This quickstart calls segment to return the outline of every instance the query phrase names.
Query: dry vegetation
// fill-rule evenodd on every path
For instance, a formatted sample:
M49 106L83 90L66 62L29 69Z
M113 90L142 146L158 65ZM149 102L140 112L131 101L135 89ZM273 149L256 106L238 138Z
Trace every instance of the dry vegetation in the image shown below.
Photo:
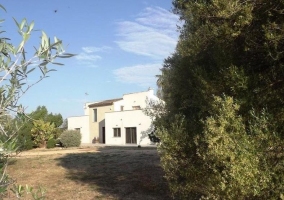
M64 150L59 150L57 154L47 155L35 155L23 156L13 159L9 166L9 174L17 178L18 184L28 184L32 186L42 186L47 190L46 199L82 199L86 200L91 199L133 199L140 200L145 199L149 200L154 199L170 199L167 185L163 177L163 172L160 166L159 157L155 148L128 148L102 147L90 152L64 153Z

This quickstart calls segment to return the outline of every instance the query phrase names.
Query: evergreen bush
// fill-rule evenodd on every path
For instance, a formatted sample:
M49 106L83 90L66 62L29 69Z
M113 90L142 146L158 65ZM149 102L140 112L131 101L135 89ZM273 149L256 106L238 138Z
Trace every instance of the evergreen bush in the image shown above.
M54 148L56 146L56 142L58 142L53 138L52 138L48 140L46 146L49 150L49 148Z
M60 137L60 141L64 147L76 147L80 146L81 140L81 135L79 131L73 130L67 130L63 132Z
M154 120L154 124L157 129L157 135L161 140L159 147L161 162L173 196L178 199L284 199L284 109L283 105L284 87L284 44L284 0L269 1L265 0L252 1L240 0L173 0L174 13L178 14L183 23L180 27L180 35L176 50L172 55L165 59L163 67L157 81L160 97L165 103L152 107L155 112L149 114Z
M27 136L23 136L21 134L18 138L18 140L17 145L19 146L19 150L22 151L26 150L30 150L34 148L34 144L31 138L32 137Z

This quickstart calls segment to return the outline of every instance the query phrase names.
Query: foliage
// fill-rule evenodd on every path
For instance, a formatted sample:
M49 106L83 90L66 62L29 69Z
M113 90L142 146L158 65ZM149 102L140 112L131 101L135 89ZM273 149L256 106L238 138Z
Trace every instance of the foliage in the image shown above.
M212 199L228 198L235 199L239 198L244 199L248 197L253 198L270 199L269 190L273 190L275 194L280 194L278 188L273 185L282 183L277 181L271 181L279 178L283 180L284 176L279 174L279 169L284 170L283 165L272 163L279 160L278 156L273 155L269 149L281 143L274 134L269 133L269 128L268 117L265 111L259 116L255 116L251 112L251 122L248 127L252 133L246 134L246 128L241 117L237 113L240 106L233 102L233 98L229 97L220 98L216 97L214 102L211 116L204 121L204 137L200 137L196 136L196 144L198 148L198 154L207 167L211 172L207 186L205 194ZM273 174L278 171L277 175Z
M48 140L46 146L49 150L49 148L54 148L56 146L57 142L57 140L53 138L52 138Z
M161 156L161 162L166 174L166 178L169 182L173 194L185 199L199 199L203 197L205 199L245 199L249 196L249 199L271 199L272 193L279 195L283 189L282 182L284 178L282 171L284 170L283 157L278 148L282 141L273 134L268 135L269 126L267 114L264 110L258 117L251 111L251 121L249 125L250 134L246 134L246 129L242 119L237 113L239 106L235 103L231 97L215 97L212 113L212 115L203 121L204 127L203 135L198 135L194 138L193 143L189 143L189 137L184 117L178 115L168 128L161 127L157 132L162 141L159 147L159 153Z
M0 123L0 146L1 150L0 155L0 195L6 191L8 185L14 183L13 179L9 177L6 173L7 164L11 154L12 153L18 150L17 141L18 131L20 128L20 122L25 120L27 116L24 111L25 110L23 106L18 103L20 99L31 87L48 77L49 73L54 70L47 67L49 63L62 65L62 64L54 62L56 58L66 58L74 55L64 53L62 41L55 37L54 38L54 42L51 42L50 38L42 31L40 40L40 44L38 48L35 47L35 52L32 58L28 59L26 56L26 51L25 46L29 39L34 29L34 22L29 23L25 18L20 22L14 19L16 25L21 38L19 45L15 46L10 43L10 39L5 36L5 32L1 26L0 35ZM33 83L27 81L31 73L39 71L41 74L37 81ZM12 126L9 125L9 118L11 119L15 118ZM0 8L5 11L4 7L0 4ZM5 22L1 18L0 23Z
M33 127L31 131L31 132L33 139L35 145L39 147L44 147L46 146L46 142L51 139L54 138L55 134L55 125L48 122L44 122L43 120L37 120L33 122Z
M189 176L192 174L195 174L195 176L202 177L203 172L201 166L202 168L202 164L199 169L196 169L193 163L190 162L195 159L188 158L188 154L193 153L188 143L189 138L186 130L185 123L185 119L181 116L176 115L172 122L168 127L159 126L156 132L161 141L158 145L158 150L160 157L162 166L165 172L165 177L169 184L172 193L176 196L181 196L185 199L198 199L202 196L198 193L192 192L190 190L190 179L193 179ZM191 181L196 181L195 179ZM203 178L200 180L204 180Z
M180 16L184 23L180 30L180 37L175 53L166 59L158 80L159 94L164 99L163 111L159 108L153 118L161 143L159 150L163 167L174 195L184 199L197 199L201 198L216 199L279 199L284 193L284 178L283 174L284 166L284 109L283 105L284 87L284 43L284 0L271 1L263 0L256 1L244 0L173 0L174 12Z
M56 138L62 133L61 129L56 128L58 127L62 124L63 120L62 116L61 114L57 114L49 113L46 107L44 106L38 106L36 110L27 115L28 116L30 120L26 120L23 122L21 122L22 124L21 128L19 132L19 144L20 144L22 148L20 149L25 150L27 150L33 148L33 147L38 145L36 141L33 141L33 137L32 136L31 131L34 127L33 121L36 120L42 120L47 123L54 124L56 129L55 130L55 138Z
M160 139L153 133L149 134L148 133L148 138L149 138L151 142L155 143L159 143L160 141Z
M17 144L19 148L20 151L26 150L30 150L34 148L34 142L32 141L31 134L20 134L22 135L18 135Z
M64 147L76 147L80 146L81 142L81 133L79 131L73 130L65 130L60 136L60 141Z
M151 142L155 143L159 143L160 142L160 138L158 138L156 134L156 130L154 127L154 130L150 133L148 134L148 138L149 138Z
M31 197L35 200L41 200L45 199L45 194L46 192L44 188L40 187L38 189L34 189L34 188L27 185L25 187L21 185L14 185L14 186L11 190L16 196L19 200L21 198L30 196Z

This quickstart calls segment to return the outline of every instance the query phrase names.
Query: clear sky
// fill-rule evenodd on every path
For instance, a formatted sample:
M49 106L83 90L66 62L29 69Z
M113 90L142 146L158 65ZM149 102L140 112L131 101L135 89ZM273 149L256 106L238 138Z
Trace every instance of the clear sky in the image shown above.
M120 98L123 94L135 92L146 91L149 87L157 89L155 75L160 74L159 70L162 66L164 59L174 52L179 33L177 32L178 17L171 12L172 5L170 0L113 0L109 1L101 0L86 0L82 1L74 0L59 1L55 0L42 1L36 0L29 0L19 1L5 0L1 2L8 12L0 11L0 18L6 21L0 25L6 31L5 36L10 38L13 44L17 44L19 39L16 27L12 17L20 21L25 17L29 22L34 21L36 30L44 30L51 39L55 36L63 40L66 52L77 54L77 56L69 59L56 60L65 66L49 66L58 70L51 73L49 77L32 88L22 97L21 102L26 108L27 113L35 110L38 105L45 105L50 112L62 114L64 118L74 116L83 115L83 108L84 102L90 102L114 98ZM32 46L39 46L39 32L33 32L31 41L27 44L28 57L34 53ZM35 73L28 79L31 83L37 79L39 74Z

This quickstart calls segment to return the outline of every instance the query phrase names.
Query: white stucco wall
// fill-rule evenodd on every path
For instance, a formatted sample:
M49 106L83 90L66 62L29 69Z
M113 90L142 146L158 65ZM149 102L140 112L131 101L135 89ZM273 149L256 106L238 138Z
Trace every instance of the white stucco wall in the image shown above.
M121 106L124 106L124 100L120 100L118 101L117 101L113 103L114 107L114 111L121 111Z
M109 112L105 114L106 134L106 144L111 145L124 145L126 144L125 129L127 127L136 127L137 139L137 145L148 145L152 144L148 137L148 133L150 133L153 129L153 127L151 127L151 119L142 112L142 110L133 110L129 111ZM114 137L113 130L113 128L121 128L121 137Z
M148 92L147 96L148 100L159 101L160 99L154 94L154 90L153 89L149 89L151 90L148 90Z
M131 107L136 106L141 106L139 107L144 108L146 106L145 99L146 101L147 92L142 92L138 93L128 94L123 95L124 105L124 110L130 110L134 109Z
M81 143L92 143L89 140L89 116L87 115L83 115L85 116L81 116L71 117L67 118L68 122L68 130L71 130L80 129L80 132L82 136L81 141Z
M84 110L84 115L88 115L89 113L89 107L87 107L91 104L98 103L96 102L87 102L89 103L85 103L83 108Z
M123 98L124 110L132 110L133 108L133 106L140 106L142 110L144 108L145 108L147 103L146 100L158 100L158 98L154 95L154 91L151 89L149 90L144 92L132 93L123 95Z

